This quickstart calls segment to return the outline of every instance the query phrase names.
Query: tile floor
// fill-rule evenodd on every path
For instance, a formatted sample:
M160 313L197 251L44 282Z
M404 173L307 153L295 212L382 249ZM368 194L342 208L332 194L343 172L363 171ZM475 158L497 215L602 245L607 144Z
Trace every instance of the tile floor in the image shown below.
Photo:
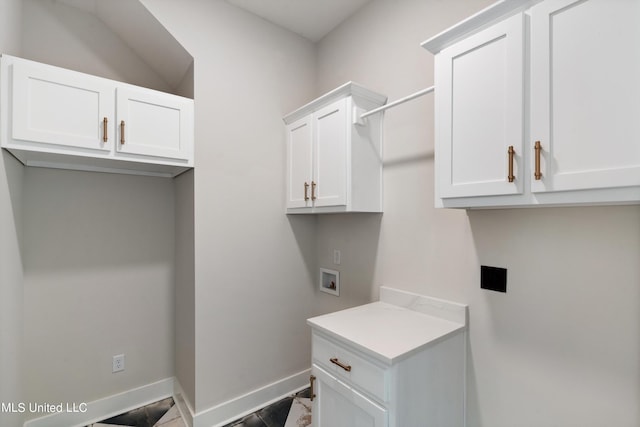
M306 389L296 394L285 398L241 419L235 421L223 427L305 427L310 426L310 408L308 399L309 395L309 389ZM299 415L293 419L294 400L299 404L294 406L308 406L307 417L300 417L306 420L308 417L308 422L302 420L298 422ZM292 414L292 418L287 420L291 409Z
M310 426L310 415L309 388L279 401L252 414L248 415L223 427L305 427ZM187 427L181 416L172 398L168 398L163 400L102 421L86 427L112 427L116 426L125 427Z
M186 427L185 423L181 417L173 398L168 398L160 401L102 421L98 423L93 424L87 427L110 427L114 426L141 427Z

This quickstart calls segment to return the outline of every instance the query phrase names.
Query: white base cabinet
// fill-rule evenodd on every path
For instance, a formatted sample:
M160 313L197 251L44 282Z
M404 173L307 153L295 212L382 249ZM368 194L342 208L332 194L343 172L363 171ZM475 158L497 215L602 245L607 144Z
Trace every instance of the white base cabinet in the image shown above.
M365 119L362 124L354 124L362 112L381 106L386 102L386 97L350 82L317 99L284 117L287 136L287 156L286 213L295 214L351 212L382 212L382 114L376 114Z
M388 427L388 411L363 395L356 390L327 372L315 363L312 368L312 374L314 378L314 391L315 395L312 412L313 426L352 427Z
M640 203L640 126L637 118L640 114L640 52L637 48L640 30L636 22L640 12L640 1L581 0L519 0L510 2L502 1L425 42L423 46L435 54L436 114L436 207L500 207L550 205Z
M193 166L193 100L156 91L2 54L0 61L0 138L1 146L9 151L25 165L86 170L167 176L174 176Z
M314 427L404 427L451 426L462 427L465 423L466 306L383 287L380 292L382 301L309 319L312 330L312 421Z

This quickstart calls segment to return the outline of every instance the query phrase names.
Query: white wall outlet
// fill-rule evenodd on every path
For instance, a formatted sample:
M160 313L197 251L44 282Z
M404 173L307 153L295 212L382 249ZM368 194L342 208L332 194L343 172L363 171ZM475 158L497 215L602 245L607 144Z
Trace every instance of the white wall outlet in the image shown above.
M340 265L341 263L341 254L340 250L334 250L333 253L333 263L336 265Z
M124 353L119 355L115 355L113 356L112 367L112 373L121 372L119 371L124 371L125 367L125 357Z

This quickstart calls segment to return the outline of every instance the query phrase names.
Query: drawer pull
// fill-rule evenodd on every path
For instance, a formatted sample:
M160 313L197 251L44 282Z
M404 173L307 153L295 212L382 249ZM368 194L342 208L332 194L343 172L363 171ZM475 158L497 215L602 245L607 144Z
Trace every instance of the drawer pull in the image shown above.
M340 367L345 370L345 371L350 372L352 368L351 367L350 365L346 365L342 363L336 358L330 358L330 362Z
M316 378L314 375L311 375L310 378L310 400L313 401L316 396L315 392L314 391L314 385Z
M108 142L108 121L107 117L104 117L103 120L103 142Z
M540 166L541 160L540 161L542 147L540 141L536 141L534 146L535 154L535 169L534 176L535 180L540 180L542 176L542 174L540 170Z
M311 200L314 201L316 200L316 194L315 196L316 188L317 184L313 181L312 180L311 187Z
M514 169L514 157L515 151L513 147L514 146L509 146L508 149L508 182L513 182L515 178L513 171Z
M306 182L304 182L304 201L308 201L309 199L308 192L309 184Z
M121 145L124 145L125 143L125 123L123 119L120 124L120 141Z

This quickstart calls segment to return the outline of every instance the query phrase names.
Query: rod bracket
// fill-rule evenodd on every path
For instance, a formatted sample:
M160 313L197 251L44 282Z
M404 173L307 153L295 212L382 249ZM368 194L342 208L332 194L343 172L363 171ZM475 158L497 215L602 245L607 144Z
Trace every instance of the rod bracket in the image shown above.
M366 112L366 110L362 108L357 106L353 106L352 117L352 123L355 125L364 126L365 124L365 119L360 116Z

